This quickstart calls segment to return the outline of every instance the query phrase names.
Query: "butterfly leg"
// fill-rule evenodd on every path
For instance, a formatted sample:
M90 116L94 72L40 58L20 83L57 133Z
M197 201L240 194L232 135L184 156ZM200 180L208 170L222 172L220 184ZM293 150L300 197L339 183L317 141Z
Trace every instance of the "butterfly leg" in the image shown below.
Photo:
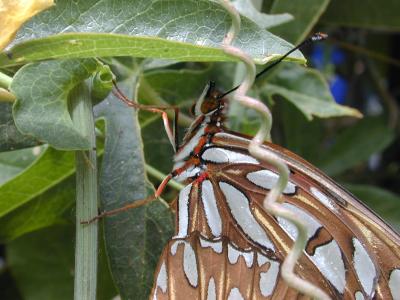
M160 114L163 120L164 127L170 142L173 147L176 153L178 146L178 132L177 134L178 126L179 108L174 106L159 106L143 105L132 100L126 97L117 85L116 81L113 81L114 88L113 92L116 97L122 101L127 105L134 108L148 111ZM174 119L173 123L174 125L172 128L169 122L168 116L166 112L169 108L170 109L174 110Z
M143 105L132 100L125 96L116 83L113 79L114 90L113 88L113 94L119 99L127 105L134 108L149 111L155 113L161 114L166 132L170 142L173 147L175 151L178 147L178 126L179 108L172 106L155 106ZM154 194L144 199L135 201L127 204L119 208L113 210L107 211L101 213L95 217L87 221L82 221L81 224L89 224L94 222L104 217L114 215L124 211L142 206L147 204L158 198L161 194L170 180L174 176L170 173L161 183ZM173 109L175 113L173 123L173 127L171 127L169 121L168 116L166 112L167 109Z
M158 187L155 193L144 199L134 201L127 204L121 207L109 211L105 211L101 213L95 217L87 221L82 221L81 224L90 224L96 221L105 217L110 216L132 209L137 208L150 203L151 202L157 199L162 193L169 181L171 180L172 176L170 173L168 176L164 178L164 179Z

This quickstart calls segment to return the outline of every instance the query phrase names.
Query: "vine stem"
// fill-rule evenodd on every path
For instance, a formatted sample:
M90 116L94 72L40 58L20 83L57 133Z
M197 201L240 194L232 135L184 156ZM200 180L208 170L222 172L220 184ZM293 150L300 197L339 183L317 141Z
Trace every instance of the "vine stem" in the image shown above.
M95 146L95 131L90 91L87 83L82 83L73 89L70 100L72 120L75 126L80 129L81 133L87 136L90 143L90 150L86 151L76 151L76 235L75 258L75 273L74 296L74 300L96 300L97 275L98 239L98 222L94 222L89 225L82 225L80 221L92 219L98 212L98 195L97 172L97 163Z
M230 29L223 42L223 48L226 53L240 59L245 65L247 72L243 81L233 95L233 99L242 105L253 109L259 112L263 119L259 130L255 136L250 142L249 149L250 154L259 159L267 162L276 168L279 174L279 178L276 184L271 190L266 197L263 205L267 212L273 215L282 217L293 223L297 228L298 235L294 243L293 247L288 253L282 264L281 271L281 275L288 285L304 294L314 298L326 300L331 299L328 295L318 287L307 281L300 278L294 273L294 269L299 258L303 253L307 240L307 228L305 223L297 218L295 214L284 207L278 201L288 182L289 176L289 169L281 158L261 146L266 138L270 139L270 133L272 125L272 116L269 110L263 103L256 99L246 96L248 91L254 82L256 74L256 70L254 62L248 55L238 48L231 46L233 41L240 29L240 16L228 0L220 0L220 2L232 18L232 24Z
M7 89L8 89L11 84L12 80L12 77L9 76L1 72L0 73L0 87Z

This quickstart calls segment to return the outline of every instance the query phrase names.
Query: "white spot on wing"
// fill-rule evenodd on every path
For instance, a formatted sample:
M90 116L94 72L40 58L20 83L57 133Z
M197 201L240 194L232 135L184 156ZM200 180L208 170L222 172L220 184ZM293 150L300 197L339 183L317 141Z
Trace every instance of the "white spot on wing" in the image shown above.
M180 161L176 162L173 166L173 170L175 170L180 168L184 166L185 165L185 161Z
M180 244L184 244L185 242L186 241L179 240L175 241L172 245L171 248L170 247L171 253L172 255L176 255L177 249Z
M328 208L331 210L335 211L336 209L336 208L332 200L330 199L324 194L316 188L315 187L311 187L310 190L313 195L323 204Z
M228 296L228 300L244 300L244 299L240 292L238 288L234 287L236 288L232 288Z
M229 261L231 264L235 264L238 262L239 256L243 256L244 259L247 267L250 268L252 267L254 254L251 250L251 252L246 252L240 251L234 247L230 244L228 244L228 257Z
M205 240L207 239L200 238L200 244L202 248L206 248L209 247L213 249L216 253L222 253L222 241L214 241L216 242Z
M270 261L267 257L257 252L257 262L259 267L260 267L266 263Z
M174 237L177 237L182 238L187 236L188 227L189 219L189 195L191 190L192 184L190 184L180 191L180 192L178 200L178 234Z
M212 184L209 180L205 180L202 184L202 200L206 216L207 222L213 235L216 236L220 236L222 231L222 222L217 205L217 203L214 192Z
M157 283L156 281L157 287L159 287L163 293L166 293L167 289L167 283L168 279L167 274L165 263L166 262L163 262L159 271L157 278Z
M195 253L192 247L189 243L185 242L184 243L184 257L183 262L184 270L185 274L189 281L189 282L193 287L197 287L198 281L198 274L196 258Z
M213 277L211 277L208 284L207 296L207 300L216 300L216 290L215 281Z
M358 291L355 293L355 299L358 300L365 300L364 295L363 296L362 292Z
M252 172L247 174L247 179L256 185L261 187L265 189L272 189L276 184L278 180L279 176L279 175L269 170L260 170L258 171ZM295 185L291 182L289 181L283 191L284 194L291 194L295 193L296 189Z
M341 251L336 241L332 240L330 243L317 247L313 256L310 256L312 260L321 272L329 281L340 293L344 293L346 282L346 273L344 263L341 255Z
M175 162L181 161L182 160L189 156L198 143L201 137L204 133L205 129L205 125L201 125L201 126L197 131L193 137L183 146L179 152L175 154L174 159Z
M205 150L201 157L202 157L203 160L209 161L213 163L242 163L259 164L259 162L254 158L248 155L243 154L238 152L225 149L223 148L213 147Z
M354 267L356 271L358 277L364 290L368 295L373 296L374 292L374 283L376 276L376 270L374 265L368 253L358 239L353 238L353 245L355 249L353 258L354 262Z
M196 167L193 166L183 171L182 173L175 177L174 178L176 181L181 182L185 181L188 177L189 178L196 176L201 170L200 168Z
M400 300L400 269L395 269L391 272L389 280L389 286L393 299L394 300Z
M225 197L232 214L234 218L246 235L250 237L254 241L260 245L261 245L274 251L274 247L272 243L261 226L257 221L254 216L250 210L249 202L245 195L240 191L236 188L231 185L224 182L220 182L219 185Z
M270 266L267 272L261 272L260 275L259 287L262 295L266 297L270 296L273 292L275 288L278 275L279 271L279 263L268 259Z
M314 235L318 228L323 226L319 223L312 217L303 210L291 204L285 203L280 204L283 206L294 213L300 219L305 223L307 230L307 239ZM277 217L278 221L280 225L289 235L293 240L296 240L298 235L297 228L293 223L284 218L280 217Z

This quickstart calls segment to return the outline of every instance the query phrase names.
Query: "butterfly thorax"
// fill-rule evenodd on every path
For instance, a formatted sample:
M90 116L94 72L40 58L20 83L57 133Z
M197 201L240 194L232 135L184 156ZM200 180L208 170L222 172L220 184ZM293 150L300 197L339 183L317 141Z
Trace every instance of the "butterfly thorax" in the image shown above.
M202 154L208 147L212 147L212 138L216 133L225 131L224 123L225 119L226 103L226 99L218 99L219 92L214 91L210 94L207 94L199 106L200 113L189 128L183 139L182 143L179 147L174 157L174 162L175 162L172 173L173 176L177 181L190 183L194 180L201 180L207 177L206 164L202 158Z

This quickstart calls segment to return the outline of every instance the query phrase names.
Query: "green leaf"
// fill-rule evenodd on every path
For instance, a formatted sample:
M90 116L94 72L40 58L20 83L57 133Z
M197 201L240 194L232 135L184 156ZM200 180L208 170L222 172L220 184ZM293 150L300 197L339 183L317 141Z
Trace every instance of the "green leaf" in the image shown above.
M172 105L180 104L185 102L193 104L198 98L206 85L210 81L211 68L207 68L199 71L197 70L184 69L178 70L161 70L145 73L142 77L142 82L144 79L147 86L142 87L143 83L140 84L139 91L139 98L141 103L147 103L147 96L145 87L149 86L153 90L165 101Z
M97 62L92 59L80 60L50 61L26 65L19 70L14 77L11 87L12 92L16 95L17 99L13 107L13 111L15 122L19 130L25 134L28 134L58 149L69 150L84 150L90 148L90 144L87 137L82 134L79 129L75 127L71 119L68 107L68 97L71 90L78 84L93 74L96 70L98 66Z
M315 163L320 154L321 148L321 143L324 134L321 119L314 118L312 121L307 120L304 116L291 102L282 101L278 103L279 112L273 114L281 117L278 121L279 123L274 122L274 127L282 128L284 135L284 140L283 145L290 150L294 152L306 160L312 163Z
M294 64L287 64L274 74L262 88L263 92L270 97L274 95L280 95L292 103L304 114L307 119L311 120L315 116L323 118L342 116L362 117L361 113L357 110L352 108L336 104L331 94L328 86L321 74L317 71L309 68L305 68Z
M52 225L65 223L64 215L69 212L74 203L75 197L75 180L74 176L70 176L61 183L35 197L29 202L22 206L15 209L0 219L0 241L11 241L23 235Z
M48 148L41 157L24 172L4 184L0 188L0 217L2 217L13 210L31 201L45 191L73 174L74 170L74 157L72 152L63 152Z
M284 13L275 15L271 15L259 12L254 6L251 0L233 0L232 3L239 13L244 16L248 18L261 27L267 29L287 22L293 20L293 16L287 13Z
M48 148L33 164L22 173L0 186L0 240L11 240L23 234L61 221L61 217L69 207L73 204L74 198L74 180L73 175L75 171L74 160L74 156L72 152L63 152Z
M12 105L8 103L0 103L0 152L4 151L8 151L30 147L41 144L37 139L35 139L31 136L24 135L20 133L15 125L12 114Z
M166 2L162 0L149 1L133 0L118 1L118 6L111 0L93 0L74 2L59 0L56 6L36 16L24 26L17 36L15 41L16 45L7 51L0 54L0 66L6 66L53 58L82 58L100 56L126 56L164 58L182 61L228 61L237 60L224 53L221 47L221 43L231 24L231 19L225 10L217 3L213 1L197 0L179 0ZM292 45L264 30L243 16L240 34L234 44L252 56L257 63L265 63L291 49ZM304 62L304 58L299 51L292 54L291 59Z
M170 143L165 131L163 129L163 124L161 118L158 118L148 121L142 125L142 134L144 145L146 163L157 168L160 171L166 174L172 171L173 162L172 158L174 154L173 149Z
M22 172L7 182L0 185L0 241L8 241L16 238L26 233L55 224L64 222L69 210L75 201L75 158L73 152L58 151L49 147L27 168ZM97 140L97 152L99 159L103 154L103 145L101 140ZM98 121L97 125L100 129L103 125ZM21 161L19 165L23 165Z
M347 129L342 134L338 135L334 145L327 151L321 153L320 160L318 164L320 168L331 176L337 175L351 168L368 159L373 154L378 153L391 144L395 137L394 131L387 127L386 121L382 118L373 117L369 117L359 121L357 124Z
M0 185L7 181L22 171L32 163L41 152L41 147L35 147L33 148L29 148L12 151L4 152L0 153Z
M29 300L57 299L62 300L69 300L73 298L73 271L74 267L73 244L74 237L73 230L67 230L63 227L56 227L36 232L18 239L14 241L7 246L7 260L12 272L13 276L16 280L24 299Z
M275 0L271 8L270 13L274 14L285 13L289 13L294 17L294 21L289 22L272 29L271 32L291 42L296 44L304 40L316 23L321 15L325 10L330 1L328 0L305 0L301 1L283 0ZM339 1L336 0L332 2Z
M400 217L399 213L400 209L400 195L392 193L384 189L379 188L374 186L358 184L353 184L345 183L344 186L352 193L360 199L381 216L388 222L396 229L400 232Z
M341 1L336 0L331 2L327 9L325 14L321 17L321 22L325 22L337 26L343 26L356 27L377 30L400 31L400 21L398 13L400 10L400 2L395 0L385 0L381 1L367 0L362 1L362 6L358 0L351 0Z
M153 280L153 275L158 258L166 241L172 234L172 223L171 214L167 206L159 201L155 201L151 204L109 217L104 220L105 239L110 265L115 283L122 298L127 299L144 299L148 296ZM96 113L105 119L106 127L105 153L103 159L100 180L102 208L106 211L121 207L135 200L143 199L155 191L148 188L149 184L145 175L144 163L139 126L135 112L111 95L96 108ZM124 91L125 95L132 96L134 80L130 77L127 81L119 83L120 88Z
M67 226L56 226L32 233L24 236L8 244L6 249L7 261L24 299L28 300L65 299L73 299L74 253L74 226L71 224ZM106 258L103 247L101 249L99 264L99 280L98 295L97 299L102 300L109 300L116 295L107 266Z

